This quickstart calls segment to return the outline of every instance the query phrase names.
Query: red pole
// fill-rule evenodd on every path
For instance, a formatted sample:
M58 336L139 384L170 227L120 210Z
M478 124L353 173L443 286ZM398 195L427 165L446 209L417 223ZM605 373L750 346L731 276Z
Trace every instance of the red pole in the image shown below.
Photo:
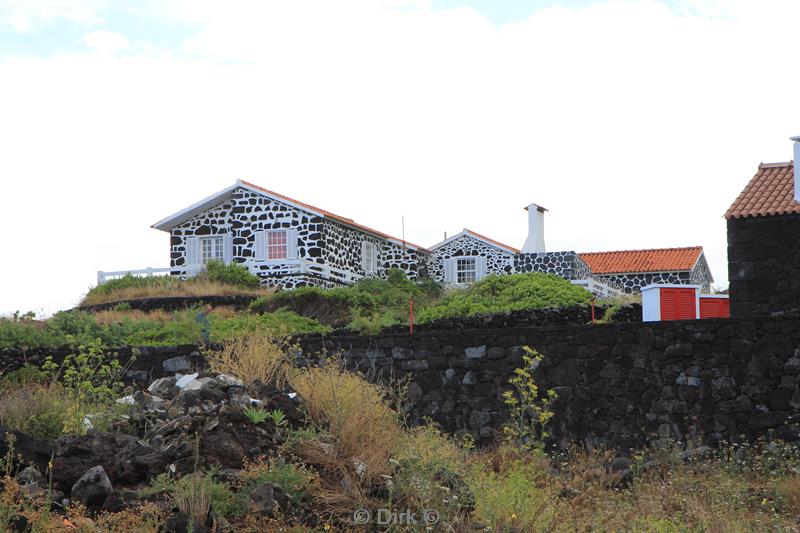
M596 297L593 297L591 301L591 310L592 324L595 324L595 303Z
M413 335L414 329L414 321L413 302L413 298L409 298L409 317L410 335Z

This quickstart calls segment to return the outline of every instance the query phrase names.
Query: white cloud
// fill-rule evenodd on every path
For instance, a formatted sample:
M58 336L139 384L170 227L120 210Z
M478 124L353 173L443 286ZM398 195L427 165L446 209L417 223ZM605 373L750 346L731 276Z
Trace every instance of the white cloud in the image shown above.
M405 215L407 239L430 245L466 226L512 245L521 246L527 229L523 206L533 201L548 207L546 238L549 249L593 250L703 244L718 282L726 279L725 225L721 216L761 161L791 159L789 136L800 133L800 108L795 104L799 77L791 28L800 18L793 3L767 2L756 19L744 3L733 5L724 16L676 13L658 2L621 0L582 9L549 8L517 23L497 27L470 8L434 12L427 3L388 8L366 2L257 2L172 4L148 15L198 28L181 53L108 55L60 53L47 59L24 57L0 59L0 101L1 197L16 199L4 215L17 229L4 237L4 247L20 260L0 262L0 312L41 306L67 308L94 279L94 271L167 265L167 237L148 225L242 177L392 233L400 233L400 216Z
M87 25L96 25L102 23L103 19L100 15L101 9L108 4L107 0L83 0L79 1L71 0L1 0L0 5L0 22L12 28L19 33L25 33L42 26L46 26L62 20Z
M130 42L125 36L120 33L106 30L100 30L88 33L83 38L83 42L88 48L99 53L112 54L130 49Z

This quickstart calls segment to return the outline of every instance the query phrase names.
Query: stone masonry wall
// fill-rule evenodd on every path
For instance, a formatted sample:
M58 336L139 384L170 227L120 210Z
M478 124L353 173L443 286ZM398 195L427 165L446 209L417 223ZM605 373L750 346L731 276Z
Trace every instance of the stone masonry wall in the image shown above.
M307 354L342 351L353 366L378 376L411 374L412 420L418 423L428 416L451 433L469 433L486 443L496 436L506 416L501 396L514 369L522 364L523 346L535 347L545 358L534 374L542 388L554 388L559 395L552 429L555 443L562 447L575 440L626 449L659 439L704 442L751 440L769 433L791 440L800 439L800 320L796 317L732 320L718 319L697 321L556 326L532 328L424 332L409 336L305 338L301 343Z
M739 317L785 313L800 310L800 215L796 214L775 216L764 216L727 220L729 287L732 316Z
M451 433L470 433L481 443L489 443L498 433L507 415L501 396L514 369L521 365L525 345L535 348L545 357L533 374L543 390L552 387L558 394L552 428L554 443L563 448L573 441L609 445L625 450L659 439L713 443L723 440L735 442L769 434L789 440L800 440L800 316L785 316L646 323L635 322L600 325L562 325L537 327L466 329L366 336L306 337L298 339L304 357L313 362L321 352L342 352L351 367L360 369L374 378L410 376L411 421L418 423L429 417ZM129 377L142 382L177 370L203 366L202 355L192 346L145 349L137 357ZM64 350L28 352L0 351L0 367L5 373L26 361L40 363L47 352L62 357ZM119 354L126 360L131 349L121 349Z

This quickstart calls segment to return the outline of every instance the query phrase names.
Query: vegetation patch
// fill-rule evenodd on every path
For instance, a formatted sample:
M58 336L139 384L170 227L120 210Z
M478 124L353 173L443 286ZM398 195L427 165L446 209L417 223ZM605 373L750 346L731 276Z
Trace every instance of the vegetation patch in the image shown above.
M442 318L459 317L556 306L563 307L589 303L593 299L590 292L556 275L539 273L528 273L502 276L490 275L466 289L455 290L448 293L438 302L422 309L418 315L419 322L427 322Z
M160 276L144 277L128 274L119 278L109 280L90 289L79 305L84 307L111 302L150 298L185 296L229 296L240 295L257 297L270 294L273 290L260 287L260 280L242 265L235 263L226 265L217 259L208 263L204 272L186 280L182 280L177 276Z

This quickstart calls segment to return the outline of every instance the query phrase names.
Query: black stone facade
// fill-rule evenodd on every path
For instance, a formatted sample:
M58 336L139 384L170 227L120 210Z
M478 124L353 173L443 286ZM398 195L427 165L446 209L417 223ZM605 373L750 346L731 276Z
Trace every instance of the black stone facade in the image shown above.
M779 215L742 218L732 218L727 221L729 288L732 317L747 317L795 312L800 308L800 214Z

